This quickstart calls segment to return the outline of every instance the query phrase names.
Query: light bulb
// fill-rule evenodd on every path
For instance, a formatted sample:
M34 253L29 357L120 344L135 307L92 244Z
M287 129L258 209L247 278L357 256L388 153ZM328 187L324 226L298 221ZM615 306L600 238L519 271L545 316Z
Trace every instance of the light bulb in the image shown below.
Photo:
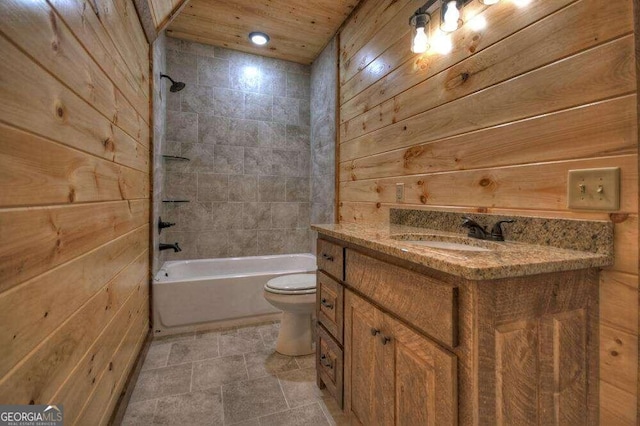
M528 6L531 2L531 0L513 0L514 4L518 7L523 7Z
M269 42L270 39L268 35L264 33L258 32L253 32L249 34L249 38L251 42L257 45L264 45Z
M412 53L423 53L427 51L429 47L428 38L424 27L418 27L415 34L412 45Z
M459 26L460 12L457 7L457 2L454 0L446 3L445 8L443 22L441 26L442 30L449 32L455 31Z
M443 55L447 54L451 52L453 48L453 46L450 35L446 34L439 30L436 35L433 37L432 44L434 51L438 53Z
M469 27L474 31L480 31L486 28L487 24L487 22L483 15L479 15L468 21L468 23Z
M496 4L501 0L480 0L481 3L485 5L492 5Z

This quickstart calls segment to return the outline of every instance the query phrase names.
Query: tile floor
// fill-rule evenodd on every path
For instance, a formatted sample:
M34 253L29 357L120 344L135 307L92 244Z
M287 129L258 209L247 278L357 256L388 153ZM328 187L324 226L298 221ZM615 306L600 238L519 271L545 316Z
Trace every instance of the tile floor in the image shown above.
M238 425L311 426L345 424L344 420L337 405L326 392L316 387L315 355L288 358L274 351L279 322L254 326L188 334L154 340L146 357L123 421L122 425Z

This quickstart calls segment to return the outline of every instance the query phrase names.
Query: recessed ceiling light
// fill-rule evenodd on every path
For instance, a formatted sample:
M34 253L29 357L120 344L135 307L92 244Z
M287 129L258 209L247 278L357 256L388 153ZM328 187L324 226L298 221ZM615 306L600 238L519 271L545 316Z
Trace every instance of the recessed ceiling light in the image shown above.
M268 35L264 33L260 32L252 32L249 34L249 38L254 44L259 45L264 45L268 43L270 39Z

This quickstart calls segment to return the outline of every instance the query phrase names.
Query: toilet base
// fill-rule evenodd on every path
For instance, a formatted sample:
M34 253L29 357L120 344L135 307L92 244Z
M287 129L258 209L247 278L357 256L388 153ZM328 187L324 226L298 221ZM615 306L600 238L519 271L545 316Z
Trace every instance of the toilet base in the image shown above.
M295 356L308 355L314 353L312 329L311 324L312 319L311 314L299 313L283 312L281 323L276 345L276 351L281 354L289 356Z

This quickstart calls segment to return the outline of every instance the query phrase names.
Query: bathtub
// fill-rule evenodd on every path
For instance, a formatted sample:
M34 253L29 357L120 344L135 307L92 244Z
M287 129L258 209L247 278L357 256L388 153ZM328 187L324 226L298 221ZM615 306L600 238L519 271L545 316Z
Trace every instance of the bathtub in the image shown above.
M297 273L313 273L316 269L316 258L312 253L234 258L170 261L165 262L154 278L152 286L154 333L163 335L222 326L247 324L276 318L280 312L268 303L263 296L263 287L269 279L282 275Z

